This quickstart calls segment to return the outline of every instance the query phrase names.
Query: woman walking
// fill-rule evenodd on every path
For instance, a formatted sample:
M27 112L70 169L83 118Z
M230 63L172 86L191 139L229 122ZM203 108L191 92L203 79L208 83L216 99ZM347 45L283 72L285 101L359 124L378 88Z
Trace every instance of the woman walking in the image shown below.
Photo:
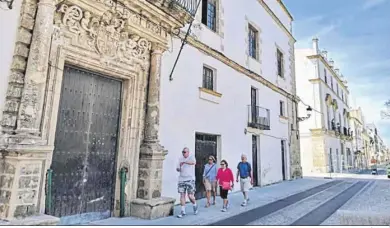
M217 187L216 180L217 170L214 156L209 156L208 162L204 167L203 178L203 182L205 187L207 200L206 208L210 206L211 191L212 193L213 191L213 205L215 205L216 197L216 185Z
M228 169L228 164L226 160L222 160L220 166L221 164L221 168L219 168L217 174L216 178L220 187L220 195L223 200L223 205L222 212L226 212L228 207L229 202L228 201L228 193L234 186L234 176L232 171L229 167Z

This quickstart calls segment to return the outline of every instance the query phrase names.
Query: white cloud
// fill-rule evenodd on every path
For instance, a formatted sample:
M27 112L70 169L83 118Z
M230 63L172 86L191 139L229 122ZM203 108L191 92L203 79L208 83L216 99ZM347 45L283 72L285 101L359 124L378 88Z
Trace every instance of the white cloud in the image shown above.
M366 0L362 7L363 10L368 10L375 7L380 5L388 1L389 0Z

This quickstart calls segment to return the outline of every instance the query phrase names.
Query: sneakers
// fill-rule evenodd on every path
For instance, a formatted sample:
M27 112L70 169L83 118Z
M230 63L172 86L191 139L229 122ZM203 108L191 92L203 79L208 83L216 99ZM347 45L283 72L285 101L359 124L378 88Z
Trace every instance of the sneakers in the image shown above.
M194 205L193 208L194 214L197 215L198 213L198 205ZM178 218L182 218L182 217L186 216L186 215L185 211L181 211L180 214L177 215Z
M181 211L180 214L177 215L178 218L181 218L185 216L187 214L183 211Z
M240 205L242 206L246 206L248 201L249 201L249 197L246 201L245 199L244 202Z
M194 205L193 208L195 216L197 213L198 215L198 205Z
M227 210L228 209L224 207L220 210L223 212L226 212Z

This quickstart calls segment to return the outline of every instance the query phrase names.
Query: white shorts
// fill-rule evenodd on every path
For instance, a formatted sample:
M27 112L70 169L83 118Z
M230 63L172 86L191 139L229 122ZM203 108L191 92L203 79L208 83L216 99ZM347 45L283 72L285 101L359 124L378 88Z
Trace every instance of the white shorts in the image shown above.
M240 183L241 191L244 192L248 192L251 186L250 182L250 178L248 177L244 179L240 178Z

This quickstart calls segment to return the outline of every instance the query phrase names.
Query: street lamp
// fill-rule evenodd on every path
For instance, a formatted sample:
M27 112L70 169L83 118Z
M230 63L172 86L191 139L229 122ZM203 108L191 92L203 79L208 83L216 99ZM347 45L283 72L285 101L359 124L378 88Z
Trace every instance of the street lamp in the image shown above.
M11 9L12 9L14 0L0 0L0 2L2 2L6 3L8 8Z
M311 116L312 110L313 110L309 105L306 110L307 114L307 116L305 117L298 117L298 121L300 122L310 118Z

